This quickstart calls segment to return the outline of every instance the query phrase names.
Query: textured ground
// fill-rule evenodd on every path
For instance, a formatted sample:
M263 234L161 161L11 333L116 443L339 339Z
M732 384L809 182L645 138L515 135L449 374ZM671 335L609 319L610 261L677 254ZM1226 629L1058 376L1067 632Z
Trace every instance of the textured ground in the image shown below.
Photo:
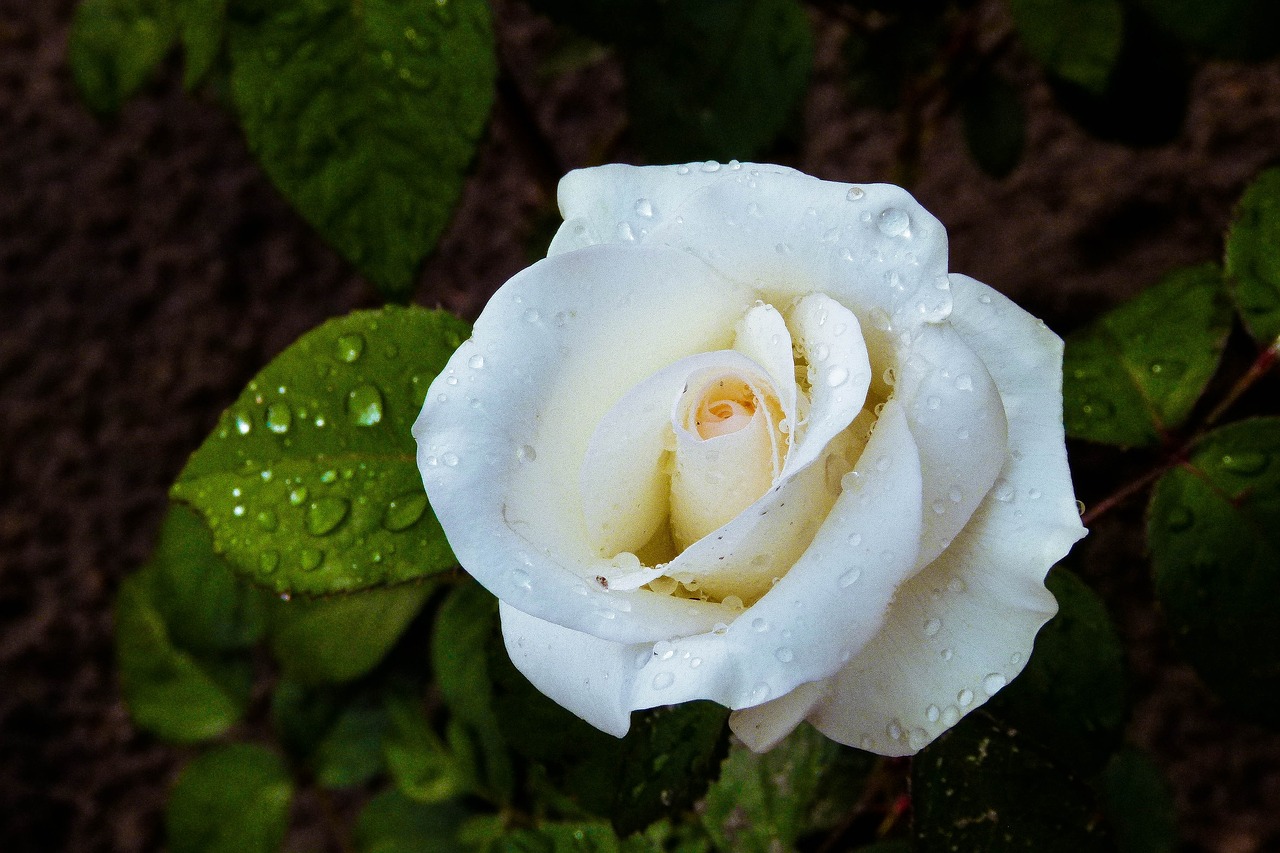
M165 504L166 488L192 450L251 375L299 334L329 317L377 302L372 293L289 209L250 158L232 120L217 104L182 93L176 65L112 121L96 121L80 106L65 67L65 40L72 0L0 0L0 839L5 850L157 850L162 797L182 754L133 731L116 694L111 659L111 601L120 578L146 557ZM1028 157L1004 182L983 177L967 159L955 120L938 122L924 143L917 196L951 231L953 267L1010 293L1062 332L1150 283L1166 269L1216 256L1232 205L1249 177L1280 154L1280 62L1261 66L1212 65L1196 76L1188 124L1174 144L1140 152L1092 140L1053 110L1051 95L1015 53L1005 62L1024 81L1031 118ZM488 294L527 262L525 244L546 211L548 174L598 159L623 129L621 76L608 61L550 80L535 73L553 36L521 7L498 2L503 54L523 96L500 104L453 226L421 277L418 301L473 315ZM1234 853L1280 849L1280 735L1234 721L1168 652L1141 557L1136 509L1100 525L1085 546L1085 575L1104 589L1132 652L1134 707L1130 736L1153 752L1174 783L1189 850ZM804 142L793 165L831 179L868 181L889 179L899 119L854 110L839 85L839 29L823 20L819 36L819 69L796 136ZM1104 480L1083 472L1081 487L1086 502L1101 497ZM529 115L551 147L547 152L529 132Z

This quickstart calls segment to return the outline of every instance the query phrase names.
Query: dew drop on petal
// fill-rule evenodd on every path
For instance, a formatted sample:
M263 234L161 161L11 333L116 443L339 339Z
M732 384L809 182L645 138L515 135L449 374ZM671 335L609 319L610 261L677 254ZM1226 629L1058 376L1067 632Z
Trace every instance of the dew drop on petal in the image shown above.
M530 445L525 444L518 447L516 453L517 459L521 462L532 462L536 460L537 456L536 450Z
M759 633L765 632L769 630L769 623L763 618L757 617L752 621L751 626L753 630Z
M990 673L983 679L983 689L989 696L995 694L1006 685L1006 679L1004 675L999 673Z
M960 707L966 707L971 704L974 698L973 692L970 689L966 688L960 691L957 695L957 701Z
M851 586L859 580L861 573L860 569L854 567L841 575L838 582L841 588L846 588Z
M774 654L776 659L783 663L788 663L792 661L794 657L793 651L788 647L779 647Z
M936 619L929 619L924 626L924 631L927 636L931 637L938 634L942 626L941 620Z
M659 690L663 690L670 687L675 682L675 677L673 673L669 672L663 672L656 674L652 682L653 688Z
M865 191L860 187L854 186L849 189L846 195L847 200L852 201L857 201L862 199L865 195Z
M881 233L889 237L894 237L902 235L907 232L910 226L910 217L906 212L900 209L891 207L882 211L879 217L878 226Z
M932 704L927 707L925 712L926 718L931 723L936 722L940 719L941 711L937 705Z

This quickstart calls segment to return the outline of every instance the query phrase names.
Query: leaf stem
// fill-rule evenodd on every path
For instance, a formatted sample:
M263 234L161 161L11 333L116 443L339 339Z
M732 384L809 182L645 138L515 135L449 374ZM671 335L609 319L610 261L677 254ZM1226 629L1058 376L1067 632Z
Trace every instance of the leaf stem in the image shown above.
M1234 405L1243 394L1275 365L1280 357L1280 336L1270 346L1263 350L1222 400L1205 419L1205 426L1211 426Z
M1085 527L1089 526L1101 516L1118 506L1135 494L1143 490L1165 472L1180 463L1181 449L1173 458L1149 471L1139 478L1128 483L1087 509L1081 516L1081 522Z

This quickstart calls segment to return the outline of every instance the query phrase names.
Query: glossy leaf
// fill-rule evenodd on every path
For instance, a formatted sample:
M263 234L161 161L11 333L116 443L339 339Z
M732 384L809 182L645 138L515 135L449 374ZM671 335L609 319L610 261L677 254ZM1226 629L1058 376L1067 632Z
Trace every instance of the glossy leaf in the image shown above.
M355 4L341 0L283 0L269 6L262 19L231 27L232 95L251 147L274 182L313 226L387 295L404 298L411 290L419 263L429 253L449 219L489 113L497 70L488 5L481 0L416 3L399 0L366 0Z
M1001 178L1010 173L1021 159L1025 140L1025 114L1016 89L1001 77L989 73L978 75L964 95L962 105L962 113L965 138L971 155L982 170L993 177Z
M148 81L173 44L176 34L176 28L171 0L84 0L76 8L69 35L68 58L73 76L82 96L91 109L99 113L113 113Z
M287 769L277 755L258 745L236 744L217 748L195 759L183 770L170 795L166 817L169 850L173 853L274 853L279 847L287 830L293 787Z
M1204 436L1184 463L1168 472L1156 483L1148 515L1148 538L1154 568L1156 592L1177 642L1203 679L1238 711L1258 721L1280 726L1280 621L1276 617L1276 602L1280 600L1280 418L1258 418L1229 425Z
M1235 59L1261 59L1275 54L1280 48L1280 5L1271 0L1216 0L1212 3L1201 0L1139 0L1139 5L1161 25L1185 42L1217 56Z
M215 544L237 571L259 585L281 592L323 595L415 580L451 567L455 561L423 492L411 430L430 383L468 331L465 324L445 312L390 307L380 311L355 312L308 332L259 373L193 456L173 487L172 495L197 509L214 532Z
M355 853L460 853L468 849L457 840L458 831L470 814L455 802L425 804L413 801L396 790L388 790L370 800L359 816L354 831Z
M864 774L870 767L873 759L867 754L843 747L828 739L806 724L802 725L768 753L757 754L739 744L732 747L717 779L707 791L701 821L719 850L767 853L780 849L794 849L801 836L815 828L815 807L826 806L821 797L837 778L843 791L833 792L842 801L840 811L846 811L859 794L849 773L843 773L851 763Z
M1111 71L1120 52L1124 30L1124 15L1119 0L1009 0L1009 6L1017 29L1029 52L1053 74L1099 94L1106 89Z
M392 693L386 697L384 706L392 724L384 748L387 764L400 792L414 801L426 803L440 803L467 792L473 787L473 780L465 761L460 761L458 754L442 741L429 724L420 701L408 694Z
M626 71L632 130L641 148L655 161L746 159L763 153L786 128L806 91L813 58L812 38L807 17L797 0L677 0L652 5L654 37L623 48L621 57Z
M366 673L381 661L420 610L433 589L430 583L401 585L318 599L295 598L273 604L271 611L270 643L273 654L288 677L308 684L348 681Z
M1184 423L1217 367L1230 328L1231 316L1218 268L1211 264L1174 271L1156 285L1067 338L1064 362L1064 422L1069 436L1110 444L1136 446L1155 444Z
M971 715L916 756L912 764L915 849L995 852L1035 850L1039 853L1099 853L1112 849L1089 789L1011 729L982 712Z
M1255 339L1268 345L1280 338L1280 167L1263 171L1247 189L1237 208L1226 242L1226 266L1232 294L1246 326Z
M1059 613L1037 634L1034 653L1023 672L987 706L992 714L1042 745L1055 760L1084 777L1098 771L1119 743L1127 713L1124 649L1101 599L1075 575L1059 566L1050 573L1046 584L1059 603Z
M1159 769L1150 757L1134 748L1126 748L1115 755L1108 765L1102 778L1102 787L1108 818L1115 838L1117 853L1174 853L1180 848L1172 790Z
M251 675L247 660L196 656L176 646L154 601L149 571L128 576L121 584L116 600L116 660L124 700L136 725L170 741L189 742L216 737L240 719L248 703Z
M221 52L224 43L228 0L174 0L178 34L183 47L185 60L184 83L188 89L193 89L205 79Z

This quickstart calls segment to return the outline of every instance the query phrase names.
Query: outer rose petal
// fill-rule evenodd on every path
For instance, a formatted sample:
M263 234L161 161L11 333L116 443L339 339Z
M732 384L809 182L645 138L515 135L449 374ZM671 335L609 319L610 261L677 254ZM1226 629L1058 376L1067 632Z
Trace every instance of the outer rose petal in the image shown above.
M1061 340L1036 319L987 286L963 276L951 276L955 303L951 324L988 367L1001 394L1008 419L1009 456L996 483L964 530L940 557L900 588L883 629L828 685L829 693L809 712L808 719L832 739L888 755L911 755L992 695L1021 670L1031 652L1036 631L1057 611L1056 603L1042 583L1046 573L1086 532L1079 520L1065 455L1061 411Z

